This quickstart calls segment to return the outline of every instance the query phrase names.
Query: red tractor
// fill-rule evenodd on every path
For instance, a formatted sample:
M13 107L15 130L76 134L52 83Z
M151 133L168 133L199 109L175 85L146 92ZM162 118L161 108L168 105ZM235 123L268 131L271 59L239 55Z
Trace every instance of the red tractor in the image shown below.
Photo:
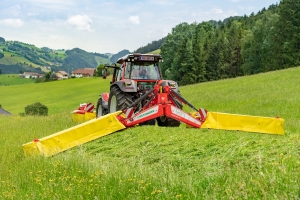
M127 127L133 126L137 124L142 125L155 125L156 121L157 121L158 126L179 126L181 121L199 129L206 117L206 111L203 109L198 110L180 95L178 88L178 84L174 81L170 80L163 80L161 70L160 72L159 63L163 61L161 56L157 54L129 54L119 59L114 66L106 66L114 69L112 79L110 86L110 93L102 93L97 103L96 111L97 117L98 117L121 110L123 114L119 116L119 120ZM183 111L182 110L182 103L188 105L198 113L198 116L191 116Z

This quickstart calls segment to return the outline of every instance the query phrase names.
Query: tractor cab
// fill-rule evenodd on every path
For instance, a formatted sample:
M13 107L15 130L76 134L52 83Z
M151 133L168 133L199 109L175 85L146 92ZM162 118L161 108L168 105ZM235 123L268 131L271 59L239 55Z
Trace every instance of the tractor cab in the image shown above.
M129 80L133 80L137 82L157 82L158 80L162 80L162 77L161 72L159 68L159 62L162 62L162 59L160 55L156 54L129 54L119 59L118 58L117 64L120 64L121 66L117 68L115 68L115 72L113 75L113 79L112 83L116 82L114 81L119 81L128 79Z

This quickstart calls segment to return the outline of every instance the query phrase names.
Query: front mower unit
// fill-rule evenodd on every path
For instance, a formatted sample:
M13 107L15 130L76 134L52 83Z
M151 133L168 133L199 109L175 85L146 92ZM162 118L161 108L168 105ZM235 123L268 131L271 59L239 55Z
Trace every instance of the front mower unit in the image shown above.
M160 81L155 86L141 97L134 102L127 108L122 112L126 115L121 115L117 116L120 122L124 124L124 126L129 127L159 118L163 121L165 120L172 119L177 121L182 122L192 127L200 128L206 118L207 111L204 109L200 109L198 110L193 106L178 93L170 88L171 87L162 83L165 81ZM197 112L196 117L194 117L175 106L178 101L189 106ZM150 98L151 101L143 107L141 111L135 113L136 105L146 98ZM163 89L161 85L164 85Z

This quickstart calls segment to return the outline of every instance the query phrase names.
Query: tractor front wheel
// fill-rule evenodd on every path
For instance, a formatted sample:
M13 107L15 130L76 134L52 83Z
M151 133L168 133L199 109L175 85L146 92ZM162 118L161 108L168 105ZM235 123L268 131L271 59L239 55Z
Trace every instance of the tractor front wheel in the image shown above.
M96 112L96 116L99 117L103 116L103 111L102 102L102 98L99 98L98 103L97 101Z
M108 110L103 107L102 102L102 98L99 98L98 103L97 101L96 112L96 116L99 117L103 116L107 114L108 114Z

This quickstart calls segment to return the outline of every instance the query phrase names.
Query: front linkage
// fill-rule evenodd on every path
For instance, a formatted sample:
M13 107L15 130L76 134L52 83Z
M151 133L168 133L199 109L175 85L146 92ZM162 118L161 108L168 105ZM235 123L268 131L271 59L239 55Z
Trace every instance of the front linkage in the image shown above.
M200 128L206 119L207 114L206 110L202 108L198 110L177 92L171 89L171 87L167 85L161 86L160 82L163 82L161 81L151 89L138 99L137 99L127 108L123 110L121 114L117 116L118 120L127 127L131 127L144 122L158 118L171 118L178 121L185 123L191 127ZM187 105L197 112L195 114L191 115L187 113L180 109L178 105L178 100L182 103ZM144 105L144 106L139 112L135 112L136 107L141 101L147 99L149 99L148 103Z

